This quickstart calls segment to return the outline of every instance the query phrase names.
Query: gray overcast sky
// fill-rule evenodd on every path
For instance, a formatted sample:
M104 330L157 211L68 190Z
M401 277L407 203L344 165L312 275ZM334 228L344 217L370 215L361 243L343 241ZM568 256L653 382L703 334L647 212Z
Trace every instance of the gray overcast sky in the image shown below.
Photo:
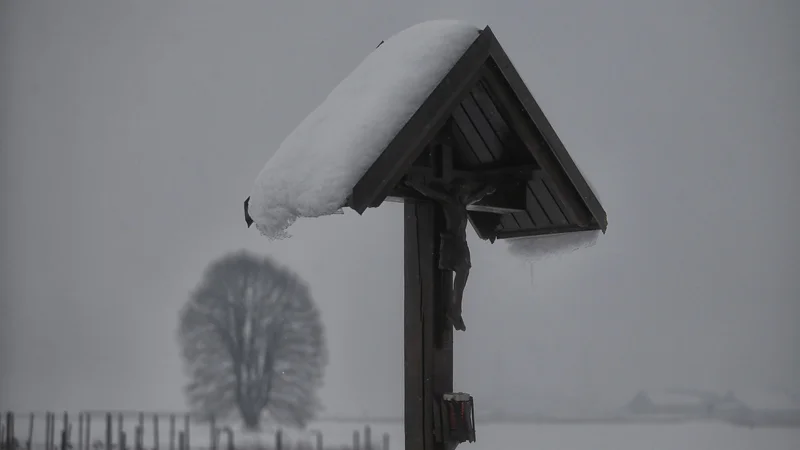
M800 3L793 0L714 0L318 1L216 1L0 0L0 163L2 190L0 399L5 407L27 409L131 408L181 410L183 377L174 336L177 311L211 259L239 247L268 254L293 267L309 282L327 325L332 359L322 396L330 412L399 413L402 388L402 206L389 204L377 210L296 223L291 240L271 243L243 225L242 202L260 168L284 138L381 40L419 21L454 17L492 27L577 163L594 184L609 214L609 231L595 247L531 265L510 255L502 242L491 245L472 237L474 269L465 301L469 333L457 335L457 387L474 393L484 405L528 393L591 396L613 405L627 400L637 389L685 385L720 388L800 381L800 242L793 228L800 218L800 126L800 48L797 44Z

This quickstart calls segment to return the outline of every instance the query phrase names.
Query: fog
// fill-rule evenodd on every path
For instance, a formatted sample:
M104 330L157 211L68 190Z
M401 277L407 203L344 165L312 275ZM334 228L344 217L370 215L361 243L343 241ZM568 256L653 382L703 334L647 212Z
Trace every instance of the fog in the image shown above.
M291 265L310 285L328 331L330 361L321 395L328 414L402 414L402 206L390 203L369 211L300 221L291 228L292 239L271 242L243 224L242 203L260 169L283 139L380 41L419 21L449 17L490 25L567 148L598 193L609 216L608 231L595 246L565 255L531 262L513 256L502 241L490 244L471 235L473 267L464 302L468 332L456 334L456 388L472 393L480 406L518 407L521 401L601 407L620 407L639 390L686 386L719 390L778 385L800 387L800 242L793 227L800 218L800 126L800 53L796 42L800 3L787 0L676 0L402 1L215 1L5 0L0 3L0 227L0 400L5 410L123 409L184 410L184 382L175 336L178 311L212 259L242 247Z

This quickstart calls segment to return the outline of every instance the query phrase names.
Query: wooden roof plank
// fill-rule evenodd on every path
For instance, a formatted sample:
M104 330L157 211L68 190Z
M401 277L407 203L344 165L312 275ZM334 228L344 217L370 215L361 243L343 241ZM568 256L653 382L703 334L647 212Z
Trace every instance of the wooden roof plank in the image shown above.
M490 125L487 119L470 94L466 96L461 105L468 118L469 118L475 130L482 140L484 145L492 155L495 161L502 160L505 152L504 145L498 137L494 130Z
M529 185L538 202L546 214L550 223L554 225L566 225L571 222L569 221L556 201L552 192L547 188L541 175L537 174L534 179L530 181Z
M527 210L531 219L536 227L545 227L553 225L539 201L536 197L529 181L527 188L528 193L527 198Z
M607 215L601 204L570 156L546 117L489 27L488 26L481 32L491 36L490 58L494 67L502 78L507 82L513 96L519 104L527 117L539 131L553 152L553 156L566 173L566 177L578 194L584 204L604 232L607 227ZM523 122L517 124L516 131L527 130L527 126L520 129L524 122L522 115L513 114L514 122ZM569 211L570 215L575 216L576 222L582 224L586 222L586 218L576 211ZM565 180L558 180L554 182L560 190L564 188ZM549 168L542 168L552 173Z
M485 76L491 83L488 87L499 103L498 108L509 124L532 154L536 161L550 176L560 195L569 198L564 203L568 205L564 212L570 222L585 225L589 223L591 219L587 211L575 206L576 201L581 202L580 196L561 169L556 159L543 145L534 126L530 123L530 118L526 117L523 110L517 106L518 101L508 85L501 79L499 75L490 70L485 72Z
M512 131L499 112L495 103L495 101L487 90L482 79L480 79L470 94L480 109L498 138L502 143L508 155L527 163L533 162L534 160L531 154L527 151L517 135Z
M464 110L462 104L453 111L453 119L465 141L479 159L482 164L489 164L495 162L496 158L485 143Z

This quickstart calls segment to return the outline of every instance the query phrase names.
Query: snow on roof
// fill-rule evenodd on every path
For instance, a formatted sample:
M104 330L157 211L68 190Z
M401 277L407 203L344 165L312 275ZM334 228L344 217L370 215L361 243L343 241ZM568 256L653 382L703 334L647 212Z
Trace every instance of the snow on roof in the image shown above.
M260 232L271 239L288 237L286 230L298 217L315 217L331 214L342 208L355 185L480 33L478 27L452 20L427 21L413 26L388 39L374 51L346 78L327 97L283 142L258 175L251 193L248 212Z

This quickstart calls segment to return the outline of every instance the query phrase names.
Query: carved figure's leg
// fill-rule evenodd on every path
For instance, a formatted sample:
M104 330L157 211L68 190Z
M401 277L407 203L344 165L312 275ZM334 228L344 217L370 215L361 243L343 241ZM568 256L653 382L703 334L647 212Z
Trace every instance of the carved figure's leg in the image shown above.
M454 279L452 297L452 301L448 309L448 317L456 330L465 331L466 327L462 315L462 303L464 290L467 282L469 271L469 267L458 267L454 272Z

